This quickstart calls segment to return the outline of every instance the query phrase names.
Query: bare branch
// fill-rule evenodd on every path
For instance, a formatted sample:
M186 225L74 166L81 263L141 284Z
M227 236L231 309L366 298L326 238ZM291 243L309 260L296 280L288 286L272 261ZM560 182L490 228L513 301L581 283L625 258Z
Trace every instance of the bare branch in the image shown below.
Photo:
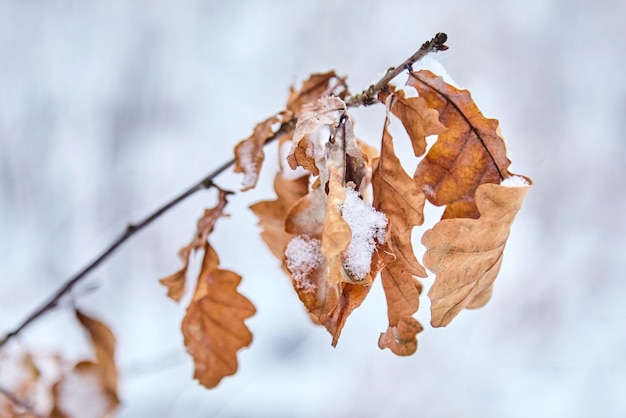
M361 93L351 97L346 103L347 107L369 106L377 101L376 95L381 91L385 89L390 81L397 76L404 70L412 71L412 66L417 62L424 58L428 53L448 50L448 48L445 44L447 37L446 33L440 32L435 35L431 40L424 42L420 48L410 57L397 67L390 67L382 78L377 82Z

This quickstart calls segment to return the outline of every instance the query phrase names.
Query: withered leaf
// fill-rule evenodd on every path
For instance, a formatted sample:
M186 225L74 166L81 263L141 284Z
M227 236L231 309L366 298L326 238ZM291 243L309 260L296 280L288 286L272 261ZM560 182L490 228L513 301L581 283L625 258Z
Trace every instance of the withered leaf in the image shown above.
M118 376L115 361L115 338L111 330L102 322L86 315L77 309L75 314L79 322L89 335L95 353L95 361L79 361L69 373L65 373L52 387L53 409L50 416L54 418L71 417L102 417L111 416L119 405L119 399L117 393Z
M499 184L501 180L510 176L508 169L510 162L506 154L506 147L503 139L498 132L498 120L485 118L471 98L469 91L457 89L446 83L439 77L426 70L411 73L406 84L415 87L428 106L439 111L439 119L448 129L439 135L438 139L418 166L414 177L421 185L429 201L438 206L447 205L443 218L477 218L479 213L476 207L474 195L477 187L485 183Z
M476 202L480 215L478 219L459 218L442 220L424 234L421 241L427 248L424 258L424 265L436 275L435 280L428 294L431 300L431 324L435 327L446 326L463 308L477 308L486 304L490 297L493 284L501 265L504 247L508 238L511 225L531 184L530 180L526 179L528 186L520 187L509 187L493 184L482 184L476 191Z
M393 97L390 108L391 112L401 121L411 141L414 153L416 157L422 156L427 148L426 136L442 134L447 128L439 121L439 115L437 111L428 107L428 105L423 97L412 97L406 98L405 91L401 89L392 93ZM389 93L384 92L379 95L379 99L382 103L386 102Z
M202 217L198 220L196 234L190 243L179 251L179 257L184 263L183 268L175 273L159 280L160 283L167 287L168 291L167 296L178 302L182 297L184 293L189 259L192 253L204 248L207 241L208 237L213 230L216 222L222 215L227 202L227 197L231 192L219 189L218 202L214 208L210 209L206 209Z
M234 374L238 368L237 351L251 343L253 337L243 320L255 314L255 306L236 290L242 278L232 271L219 269L219 259L210 245L206 242L204 256L196 290L184 318L181 326L187 351L193 357L195 366L194 376L204 387L211 388L216 387L223 377Z
M239 173L244 173L244 178L242 181L242 191L246 191L255 187L257 183L259 174L264 160L264 155L263 148L266 142L275 135L274 125L285 122L292 117L291 112L284 112L269 118L261 122L256 125L251 136L243 140L237 144L234 150L235 156L235 163L234 172Z
M281 173L275 175L274 188L277 196L276 200L259 202L249 207L258 218L262 229L261 236L271 251L278 259L282 260L285 249L292 236L291 234L285 231L285 219L289 210L294 204L297 201L308 193L308 189L309 181L308 176L303 176L293 180L286 179Z
M426 277L426 271L416 259L411 241L411 234L414 227L423 224L423 210L425 198L417 183L403 169L393 149L393 139L387 128L390 120L386 117L381 144L381 153L372 177L372 182L374 197L374 206L389 218L388 244L396 258L383 268L381 276L388 307L389 328L379 339L379 348L390 348L396 355L408 355L413 353L417 347L416 333L423 328L411 318L419 306L419 295L421 291L421 285L414 276ZM403 326L401 339L398 327ZM410 335L410 330L415 330L414 334Z
M338 97L327 96L319 99L314 102L304 105L298 119L293 137L293 146L287 158L288 163L291 168L295 169L300 166L308 170L314 175L318 175L320 170L316 161L315 142L310 140L310 136L323 126L333 126L345 112L346 106L344 102ZM316 153L321 154L321 149Z
M303 106L325 96L333 95L342 98L348 94L344 78L339 78L334 71L324 73L316 73L311 75L309 79L304 82L301 89L297 92L292 86L289 98L287 102L286 109L296 114L300 114Z

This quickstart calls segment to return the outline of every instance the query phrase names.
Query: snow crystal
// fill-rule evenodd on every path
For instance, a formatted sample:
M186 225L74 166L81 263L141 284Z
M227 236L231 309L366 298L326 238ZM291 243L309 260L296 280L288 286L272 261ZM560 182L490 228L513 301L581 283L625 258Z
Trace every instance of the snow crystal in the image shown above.
M512 176L507 178L500 183L501 186L508 187L524 187L529 186L529 183L524 177L520 176Z
M314 284L308 280L307 275L313 270L319 267L325 261L324 257L321 253L321 243L319 239L312 238L307 235L301 235L292 239L288 244L285 253L287 267L296 282L297 286L306 290L313 291L315 288Z
M372 255L377 243L384 243L387 223L387 217L382 213L377 211L370 205L360 198L358 192L351 189L346 189L346 198L342 206L342 217L347 222L351 229L352 233L352 240L344 254L344 265L357 279L361 280L365 278L369 272L371 263Z

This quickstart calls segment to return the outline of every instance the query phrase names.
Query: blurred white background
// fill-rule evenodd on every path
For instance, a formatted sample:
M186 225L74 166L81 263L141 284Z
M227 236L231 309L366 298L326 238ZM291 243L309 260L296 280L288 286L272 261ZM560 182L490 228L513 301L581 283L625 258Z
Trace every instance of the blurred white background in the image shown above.
M250 349L240 352L240 371L209 392L192 380L192 363L184 352L179 326L185 308L168 300L157 279L178 270L177 250L191 238L197 217L215 201L214 192L199 193L131 240L75 291L75 304L109 324L118 338L118 362L121 374L121 417L398 417L614 417L626 412L626 312L623 301L626 290L626 193L620 173L626 159L626 2L620 0L434 1L148 1L4 1L0 1L0 334L7 332L123 231L128 222L138 220L231 157L233 144L249 135L255 123L283 108L291 84L297 85L312 72L332 69L347 76L353 93L366 87L390 66L400 63L439 30L448 33L450 50L436 56L459 85L470 90L485 116L499 118L513 160L512 171L532 177L535 183L513 227L492 301L484 309L464 312L446 329L425 328L417 355L404 359L377 348L378 333L386 329L386 310L379 282L362 307L350 317L336 350L325 330L312 325L283 273L259 237L255 219L246 206L271 196L275 148L270 147L260 188L231 198L231 218L221 220L211 238L224 266L243 275L241 291L256 304L258 312L248 323L256 337ZM19 343L37 353L61 352L77 359L90 353L68 304L36 322L19 337ZM358 135L374 145L379 139L384 115L381 105L355 112ZM220 177L219 184L237 190L240 178L230 174ZM429 305L424 293L418 319L428 325Z

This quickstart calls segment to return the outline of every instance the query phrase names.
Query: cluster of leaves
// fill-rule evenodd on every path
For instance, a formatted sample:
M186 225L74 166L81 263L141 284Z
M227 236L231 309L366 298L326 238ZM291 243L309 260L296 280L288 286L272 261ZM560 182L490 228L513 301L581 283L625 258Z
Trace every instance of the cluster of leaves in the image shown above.
M25 352L14 355L0 355L0 383L15 399L0 396L0 416L5 417L23 416L28 417L48 416L52 418L87 417L95 417L112 416L119 404L117 392L118 377L114 357L116 344L114 335L104 323L76 310L75 314L79 323L89 336L93 350L93 359L80 361L74 364L57 355L46 357Z
M389 85L377 98L386 108L380 150L361 142L355 136L346 98L350 96L345 81L333 72L312 75L298 92L292 89L285 110L257 124L251 136L235 146L235 171L243 174L243 190L255 188L264 159L264 145L277 139L280 149L291 148L286 160L282 161L273 183L277 198L250 206L259 219L262 237L291 279L295 290L313 321L327 328L335 346L348 316L362 304L379 272L388 305L388 328L380 334L378 345L400 355L411 355L417 350L417 335L424 327L412 316L417 312L422 285L417 277L428 277L424 266L437 275L428 294L431 300L431 326L446 326L462 309L482 307L489 300L513 220L531 184L530 179L510 173L504 140L499 132L497 120L484 118L467 91L455 88L428 71L410 72L406 86L397 89ZM229 192L220 190L217 206L206 211L198 223L196 236L179 254L185 266L160 282L168 287L168 296L178 301L183 297L190 254L202 250L204 256L193 295L182 323L185 344L195 363L195 377L209 389L237 370L237 351L251 343L252 335L243 321L255 313L253 304L236 290L242 277L231 271L219 269L219 258L208 240L217 219L223 215ZM418 166L412 176L404 170L394 150L393 138L387 127L397 117L409 136ZM414 227L423 225L425 201L445 208L442 219L421 237L426 250L422 265L416 258L411 238ZM427 137L437 135L427 153Z

